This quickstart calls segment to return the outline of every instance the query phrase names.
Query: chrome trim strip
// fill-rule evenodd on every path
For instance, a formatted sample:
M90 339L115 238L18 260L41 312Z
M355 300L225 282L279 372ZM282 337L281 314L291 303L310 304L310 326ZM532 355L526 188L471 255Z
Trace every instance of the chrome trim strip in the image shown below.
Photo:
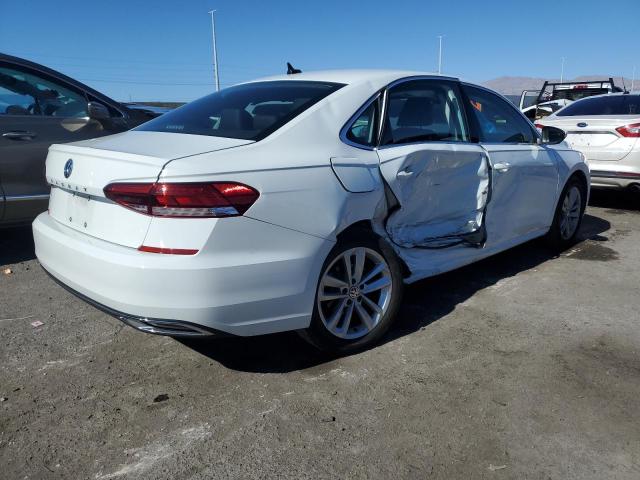
M616 134L612 131L600 130L567 130L566 133L569 134L583 135L598 134L611 134L615 135Z
M638 180L640 183L640 173L635 174L632 172L625 172L607 171L591 170L589 175L593 178L612 178L634 180Z
M45 200L49 200L49 194L38 194L36 195L7 195L4 197L7 202L20 201L28 201Z

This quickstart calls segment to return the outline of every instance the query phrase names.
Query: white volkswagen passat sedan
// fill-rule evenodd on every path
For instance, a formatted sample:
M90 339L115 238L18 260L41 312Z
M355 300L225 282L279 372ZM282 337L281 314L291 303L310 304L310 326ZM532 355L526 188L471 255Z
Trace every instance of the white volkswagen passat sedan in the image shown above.
M84 299L141 331L176 336L196 336L223 333L246 336L296 329L318 347L345 352L358 349L379 339L388 329L401 301L402 285L468 264L544 234L558 245L569 245L578 230L589 192L589 173L580 153L568 149L562 142L564 132L548 127L540 138L532 124L508 101L489 90L447 77L390 71L331 71L275 77L237 85L193 102L126 133L50 148L45 175L52 187L49 211L39 216L33 225L37 257L53 278Z
M583 153L591 171L591 183L592 187L617 188L631 188L640 193L640 94L629 94L617 93L586 98L575 102L538 122L538 126L554 126L567 132L566 142L570 147Z

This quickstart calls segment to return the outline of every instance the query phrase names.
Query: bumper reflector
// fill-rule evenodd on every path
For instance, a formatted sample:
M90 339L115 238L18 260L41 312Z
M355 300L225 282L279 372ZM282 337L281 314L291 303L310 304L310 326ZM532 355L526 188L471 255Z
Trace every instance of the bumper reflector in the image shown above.
M198 253L198 249L181 249L167 248L147 246L142 245L137 249L140 251L150 253L164 254L181 255L194 255Z

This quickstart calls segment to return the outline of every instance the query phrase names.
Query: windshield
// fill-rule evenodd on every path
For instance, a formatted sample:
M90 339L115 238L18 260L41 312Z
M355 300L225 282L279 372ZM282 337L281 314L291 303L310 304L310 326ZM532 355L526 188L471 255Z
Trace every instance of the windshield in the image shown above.
M555 114L558 116L581 116L604 115L640 115L640 95L613 95L609 96L603 96L584 99L569 105Z
M228 88L197 100L139 126L136 130L204 135L251 140L257 141L274 132L313 105L345 85L325 82L283 80L279 81L261 82L244 84Z

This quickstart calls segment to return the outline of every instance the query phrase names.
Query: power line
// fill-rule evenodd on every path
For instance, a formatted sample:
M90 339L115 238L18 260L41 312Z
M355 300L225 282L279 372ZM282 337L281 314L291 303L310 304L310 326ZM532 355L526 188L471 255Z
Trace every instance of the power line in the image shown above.
M170 86L207 86L211 87L211 82L195 83L171 82L145 82L125 80L111 79L95 79L83 78L79 81L86 82L116 83L126 84L147 85Z

